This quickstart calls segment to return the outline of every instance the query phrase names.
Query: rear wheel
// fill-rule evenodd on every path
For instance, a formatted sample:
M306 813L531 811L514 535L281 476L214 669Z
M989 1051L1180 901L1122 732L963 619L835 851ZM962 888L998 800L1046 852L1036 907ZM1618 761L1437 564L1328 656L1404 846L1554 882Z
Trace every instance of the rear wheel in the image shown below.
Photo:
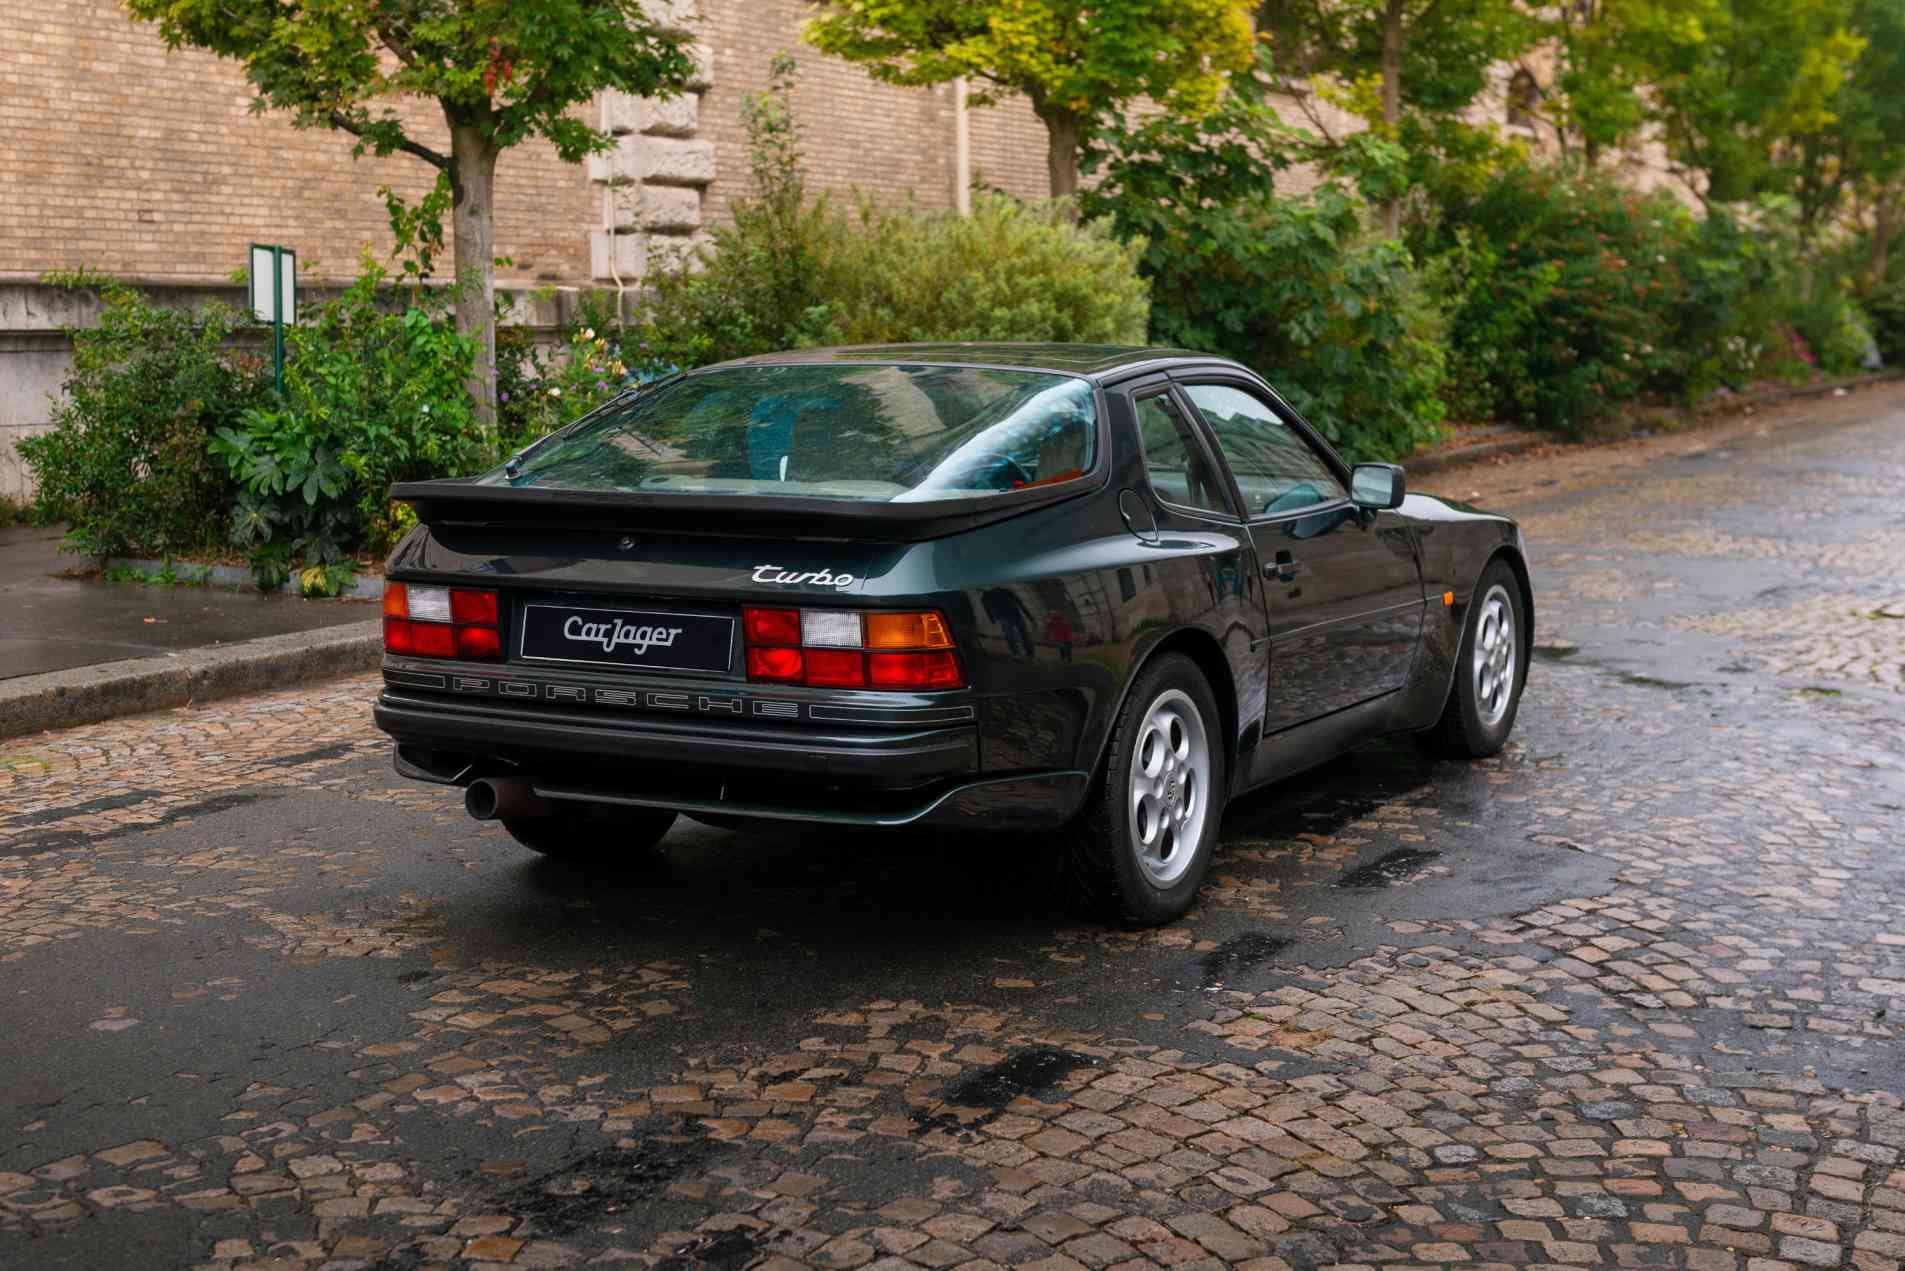
M555 804L557 810L539 818L502 820L503 829L521 845L541 855L578 864L622 865L646 862L677 819L675 811L584 804Z
M1076 900L1093 915L1146 927L1172 921L1189 909L1206 874L1214 848L1227 790L1226 754L1216 700L1202 672L1182 654L1164 654L1145 667L1115 722L1110 745L1083 810L1065 832L1066 861Z
M1480 758L1500 751L1512 730L1526 676L1525 646L1526 616L1518 581L1506 562L1496 559L1485 569L1474 592L1459 651L1453 684L1440 721L1417 737L1431 752L1454 758Z

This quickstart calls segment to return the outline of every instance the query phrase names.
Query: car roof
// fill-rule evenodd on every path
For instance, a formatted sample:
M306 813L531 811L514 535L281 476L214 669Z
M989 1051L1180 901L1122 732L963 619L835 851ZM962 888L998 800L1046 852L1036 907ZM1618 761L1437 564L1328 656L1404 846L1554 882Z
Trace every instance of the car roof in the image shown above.
M1184 349L1110 345L1015 342L946 342L856 345L772 353L731 360L701 370L764 365L882 363L985 366L1048 371L1099 379L1117 377L1145 367L1191 362L1236 364L1225 359Z

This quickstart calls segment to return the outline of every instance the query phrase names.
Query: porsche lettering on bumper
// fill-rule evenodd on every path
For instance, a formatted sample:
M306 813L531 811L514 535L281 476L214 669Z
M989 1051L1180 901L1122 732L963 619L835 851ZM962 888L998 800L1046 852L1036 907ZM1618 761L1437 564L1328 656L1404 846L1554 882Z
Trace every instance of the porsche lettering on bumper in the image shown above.
M924 708L848 706L762 697L750 692L708 691L611 687L447 671L425 671L390 667L383 674L390 686L452 693L464 697L501 698L561 705L577 705L698 715L719 718L749 717L782 722L949 724L974 720L973 708L961 705Z

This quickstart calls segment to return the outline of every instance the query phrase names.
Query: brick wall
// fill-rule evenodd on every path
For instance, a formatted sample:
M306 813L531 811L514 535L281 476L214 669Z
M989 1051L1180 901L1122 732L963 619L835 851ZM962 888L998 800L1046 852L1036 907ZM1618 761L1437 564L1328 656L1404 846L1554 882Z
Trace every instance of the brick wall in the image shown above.
M251 240L294 244L307 274L346 277L366 242L385 255L390 242L379 187L388 185L413 198L426 191L435 173L413 157L351 160L351 139L327 130L298 131L280 114L252 115L250 90L236 64L190 50L168 53L151 25L131 22L117 0L64 0L59 4L0 4L0 273L30 273L82 264L122 275L211 278L241 266ZM748 167L741 113L742 94L763 89L774 54L791 50L801 66L797 96L810 178L819 187L946 207L954 201L954 122L952 89L899 89L877 84L856 67L821 56L798 43L806 0L657 0L656 9L679 15L701 36L709 80L698 99L676 103L651 140L631 137L633 149L682 149L694 140L712 145L713 181L651 193L650 206L619 220L660 219L664 234L691 231L697 190L700 222L724 215L728 200L748 188ZM608 272L591 259L591 233L604 225L603 190L583 168L561 164L545 145L532 144L507 152L498 170L497 247L514 262L505 279L579 282ZM1044 131L1021 100L971 113L974 174L987 184L1036 198L1045 192ZM418 102L405 111L420 138L442 145L444 133L432 107Z
M863 70L800 45L800 28L811 7L803 0L701 0L703 37L713 57L713 86L702 102L702 135L715 143L717 179L710 191L709 214L719 216L727 200L748 187L747 158L741 115L742 94L761 91L774 55L789 51L800 66L794 103L802 125L809 177L816 185L837 190L858 188L888 199L912 196L922 207L949 208L954 199L955 125L952 87L905 89L875 83ZM1044 130L1022 100L971 112L973 169L989 183L1028 198L1047 194Z
M115 0L12 0L0 5L0 273L86 265L118 274L213 278L243 265L249 241L282 241L298 248L305 271L333 277L351 274L362 243L388 252L387 218L377 189L385 184L414 196L428 188L435 171L414 158L350 160L350 139L327 130L298 131L281 115L251 115L249 88L236 64L188 50L168 54L152 25L133 23ZM558 280L587 278L589 226L599 206L580 168L560 163L546 146L528 145L505 155L498 172L498 252L515 258L511 278ZM414 113L421 135L442 143L441 124L421 104Z

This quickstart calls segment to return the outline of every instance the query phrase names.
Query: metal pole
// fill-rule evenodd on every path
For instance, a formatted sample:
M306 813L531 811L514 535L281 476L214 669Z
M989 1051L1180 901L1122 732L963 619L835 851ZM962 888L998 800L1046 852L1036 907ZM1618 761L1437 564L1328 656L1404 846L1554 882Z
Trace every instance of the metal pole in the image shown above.
M955 182L954 199L956 212L963 217L971 214L971 144L968 99L968 82L964 76L954 80L955 138Z
M275 379L277 392L281 398L284 392L284 354L282 272L282 246L272 246L272 279Z

